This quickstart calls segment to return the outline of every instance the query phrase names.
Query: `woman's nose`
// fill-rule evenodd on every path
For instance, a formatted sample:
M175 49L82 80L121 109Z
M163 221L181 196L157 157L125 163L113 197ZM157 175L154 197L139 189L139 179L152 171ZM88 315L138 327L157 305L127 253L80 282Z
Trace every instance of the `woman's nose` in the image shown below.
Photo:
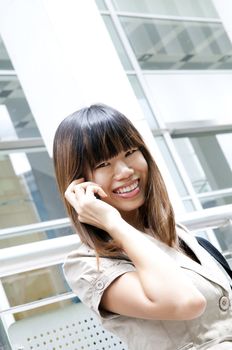
M128 178L134 174L134 172L133 168L129 167L126 163L122 162L118 162L115 168L115 176L114 176L117 181L119 181L123 179L127 179Z

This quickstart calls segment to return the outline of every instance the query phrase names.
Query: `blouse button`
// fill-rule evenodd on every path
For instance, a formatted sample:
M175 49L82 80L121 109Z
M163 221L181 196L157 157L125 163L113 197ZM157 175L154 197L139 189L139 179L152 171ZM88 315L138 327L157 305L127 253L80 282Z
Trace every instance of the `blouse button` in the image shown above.
M225 296L222 296L219 300L219 306L221 310L225 311L229 309L230 303L229 298Z
M98 281L96 284L96 289L98 290L102 290L104 287L104 283L102 281Z

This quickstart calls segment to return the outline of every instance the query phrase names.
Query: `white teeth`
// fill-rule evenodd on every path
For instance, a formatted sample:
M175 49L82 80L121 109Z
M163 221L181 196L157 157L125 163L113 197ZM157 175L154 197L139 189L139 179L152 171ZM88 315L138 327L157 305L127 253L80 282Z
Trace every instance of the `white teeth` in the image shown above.
M122 187L117 190L116 191L117 194L120 194L130 192L134 190L138 185L138 181L135 182L131 185L130 186Z

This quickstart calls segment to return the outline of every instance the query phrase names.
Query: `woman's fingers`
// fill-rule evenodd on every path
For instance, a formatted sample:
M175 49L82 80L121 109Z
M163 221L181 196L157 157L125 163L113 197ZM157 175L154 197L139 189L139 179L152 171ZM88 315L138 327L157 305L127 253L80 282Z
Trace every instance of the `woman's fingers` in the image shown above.
M65 197L67 200L67 196L68 197L72 194L70 193L74 193L74 186L80 184L84 182L84 178L79 178L81 179L74 180L74 181L70 183L65 192Z
M79 178L81 179L77 179L71 182L69 186L67 188L66 192L69 191L67 192L71 191L74 191L74 187L79 184L84 183L84 178Z
M104 198L107 197L107 196L103 189L100 187L96 185L89 185L88 187L87 185L86 191L86 195L92 196L92 197L96 195L97 195Z
M100 186L92 182L88 181L84 182L84 178L79 178L81 179L74 180L68 187L65 193L65 197L73 207L77 210L78 209L80 204L85 202L85 198L94 198L95 200L96 196L98 196L104 198L108 196L106 194Z

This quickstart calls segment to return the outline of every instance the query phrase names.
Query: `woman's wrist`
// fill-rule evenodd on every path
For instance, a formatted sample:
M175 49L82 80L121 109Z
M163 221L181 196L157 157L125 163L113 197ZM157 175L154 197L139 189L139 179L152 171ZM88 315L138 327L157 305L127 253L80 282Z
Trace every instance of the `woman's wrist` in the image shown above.
M129 230L130 225L120 216L115 219L110 221L107 227L107 231L109 234L120 246L121 247L123 246L123 242L130 234L130 228Z

